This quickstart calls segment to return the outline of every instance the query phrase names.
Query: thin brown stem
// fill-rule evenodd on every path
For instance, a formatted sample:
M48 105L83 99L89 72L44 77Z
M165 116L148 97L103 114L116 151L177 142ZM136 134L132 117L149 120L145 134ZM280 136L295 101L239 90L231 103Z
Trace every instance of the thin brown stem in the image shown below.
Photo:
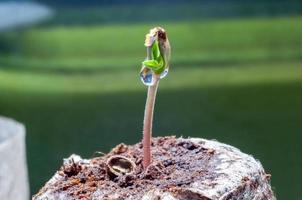
M159 78L154 74L153 75L155 79L155 84L151 86L148 87L148 91L147 96L145 108L144 118L143 131L143 166L145 170L150 164L152 160L151 149L152 128L153 120L153 114L156 96L158 86L159 82ZM151 47L147 47L147 58L148 60L152 59L152 52Z
M145 109L144 119L143 136L143 152L144 156L143 157L143 165L145 169L150 165L152 159L151 150L151 144L152 130L153 118L153 114L156 96L159 81L157 78L156 81L154 85L148 87L148 91Z

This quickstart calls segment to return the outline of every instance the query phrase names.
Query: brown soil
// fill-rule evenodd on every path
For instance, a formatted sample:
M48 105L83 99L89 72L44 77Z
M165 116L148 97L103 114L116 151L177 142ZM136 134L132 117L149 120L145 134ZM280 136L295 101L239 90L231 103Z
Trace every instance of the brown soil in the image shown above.
M188 185L193 182L202 178L210 180L210 176L216 175L212 173L208 173L212 166L208 166L209 160L215 155L215 151L211 149L205 149L201 145L185 140L176 139L175 137L163 137L159 138L154 138L152 145L153 163L145 170L143 170L142 163L142 147L141 143L131 146L123 144L118 145L109 153L102 157L98 157L91 159L89 165L84 165L74 162L63 166L58 172L61 176L65 177L64 181L57 182L52 188L53 192L66 193L73 199L92 199L92 194L100 188L102 199L106 199L106 194L110 195L114 193L118 195L117 199L122 199L131 197L131 199L141 199L146 192L152 189L157 188L172 192L184 185ZM136 164L132 173L122 173L118 175L110 172L107 160L116 155L128 158ZM44 188L39 192L43 192Z

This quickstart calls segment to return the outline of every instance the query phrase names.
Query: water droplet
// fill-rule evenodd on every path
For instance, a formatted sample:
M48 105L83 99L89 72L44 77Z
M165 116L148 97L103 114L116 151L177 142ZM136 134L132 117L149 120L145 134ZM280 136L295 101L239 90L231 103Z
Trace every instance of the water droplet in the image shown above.
M152 70L149 69L145 67L141 70L140 74L140 78L144 85L149 86L151 86L155 84L155 80L154 75L152 71Z
M165 78L167 76L169 69L167 67L160 75L160 79Z
M146 67L143 67L140 73L140 78L144 85L149 86L151 86L155 84L156 80L157 77L158 79L158 75L154 74L152 70ZM166 68L159 76L160 80L161 79L167 76L168 72L168 68Z

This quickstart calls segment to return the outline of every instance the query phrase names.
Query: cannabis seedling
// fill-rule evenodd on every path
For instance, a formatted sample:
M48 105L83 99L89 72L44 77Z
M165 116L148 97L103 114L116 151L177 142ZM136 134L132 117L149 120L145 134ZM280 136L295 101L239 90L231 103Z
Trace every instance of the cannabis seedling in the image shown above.
M143 165L145 169L150 165L152 159L151 150L152 125L153 121L153 113L156 96L159 80L163 78L167 75L169 69L170 51L171 53L169 41L166 33L164 29L160 27L157 27L150 30L150 32L146 35L145 44L147 51L147 58L143 61L142 65L143 65L140 73L140 77L143 83L148 86L148 90L145 108L143 130Z

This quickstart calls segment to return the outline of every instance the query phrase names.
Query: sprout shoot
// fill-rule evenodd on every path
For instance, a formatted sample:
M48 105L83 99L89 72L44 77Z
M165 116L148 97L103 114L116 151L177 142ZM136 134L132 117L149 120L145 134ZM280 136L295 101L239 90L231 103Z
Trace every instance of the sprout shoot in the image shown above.
M150 31L146 36L145 45L147 49L147 57L145 61L143 61L143 65L140 73L140 77L143 83L148 86L148 90L145 108L143 130L143 165L145 169L149 166L152 160L151 149L152 128L153 118L153 114L156 96L159 80L165 77L168 73L169 68L170 52L170 46L168 38L166 33L164 29L160 27L157 27L150 30Z

